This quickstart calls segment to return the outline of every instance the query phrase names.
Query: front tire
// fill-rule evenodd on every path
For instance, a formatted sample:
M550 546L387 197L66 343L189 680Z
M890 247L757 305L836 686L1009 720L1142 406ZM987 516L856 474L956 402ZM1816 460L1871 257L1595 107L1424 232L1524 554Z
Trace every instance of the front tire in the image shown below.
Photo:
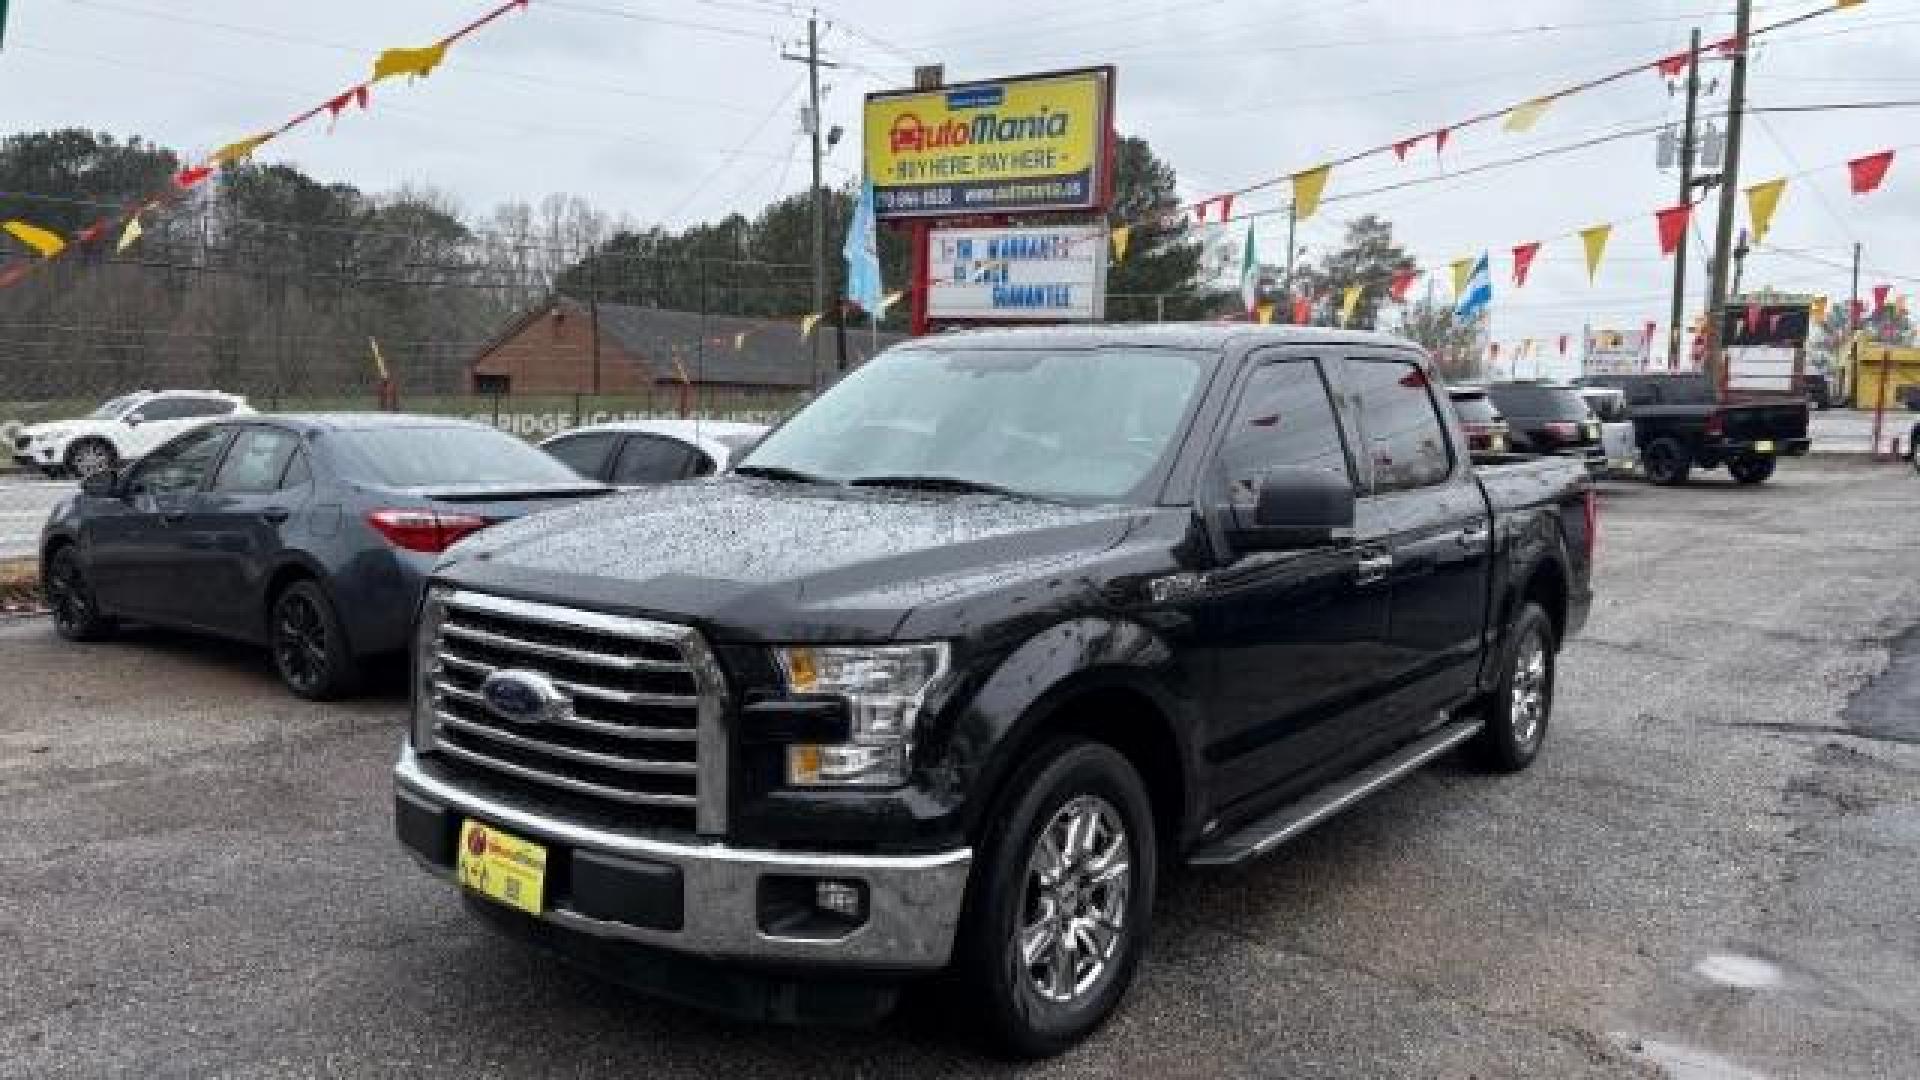
M1678 486L1687 482L1692 466L1691 455L1679 441L1671 438L1660 438L1648 445L1643 454L1643 468L1649 482L1659 486Z
M1743 485L1751 485L1763 483L1774 474L1777 464L1776 459L1770 456L1748 455L1729 462L1729 472L1736 481Z
M113 445L99 438L90 438L77 441L65 451L64 460L65 471L76 479L83 481L94 475L110 471L118 466L118 457Z
M360 670L333 606L317 582L306 580L294 582L277 594L270 609L269 644L277 673L288 689L298 697L316 701L333 700L350 694L359 686Z
M66 640L80 642L97 641L109 636L116 627L114 620L103 614L74 547L70 544L58 548L43 570L43 591L52 614L56 631Z
M1552 709L1556 670L1556 643L1552 622L1537 602L1524 605L1509 634L1501 682L1488 704L1485 725L1473 744L1476 755L1486 767L1503 772L1521 772L1533 762L1543 745Z
M1132 984L1147 946L1156 876L1158 847L1150 801L1138 773L1120 753L1103 744L1075 739L1050 744L1006 785L1011 805L1002 806L983 849L984 856L959 943L965 974L982 1001L990 1035L1010 1054L1030 1058L1053 1056L1071 1047L1106 1022Z

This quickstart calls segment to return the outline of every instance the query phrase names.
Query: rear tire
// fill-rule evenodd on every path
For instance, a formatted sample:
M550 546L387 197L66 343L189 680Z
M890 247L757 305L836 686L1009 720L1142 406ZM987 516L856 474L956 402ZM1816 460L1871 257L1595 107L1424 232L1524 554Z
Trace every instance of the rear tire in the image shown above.
M103 614L74 547L69 543L58 548L43 570L42 581L44 595L53 616L56 632L68 641L85 642L100 640L111 635L117 624L113 619Z
M1126 994L1147 948L1156 875L1158 846L1151 807L1144 785L1132 765L1110 745L1071 738L1042 748L1004 787L1008 802L998 807L986 840L957 946L963 973L982 1004L989 1035L1006 1053L1023 1058L1049 1057L1068 1049L1104 1024Z
M1657 486L1677 486L1687 482L1692 466L1691 456L1681 442L1671 438L1660 438L1648 445L1643 453L1642 465L1648 480Z
M1776 459L1770 456L1748 455L1733 460L1728 464L1729 471L1733 478L1742 485L1753 485L1763 483L1774 474L1777 464Z
M77 441L68 448L63 459L65 471L77 480L83 481L96 474L110 471L118 466L118 457L113 445L100 438L88 438Z
M285 686L298 697L316 701L332 700L352 694L360 685L361 667L352 652L336 612L321 585L311 580L294 581L276 595L269 609L268 640L275 668Z
M1502 772L1518 772L1528 767L1541 751L1551 716L1556 672L1556 646L1553 624L1539 604L1527 602L1509 631L1500 685L1487 703L1485 725L1472 744L1474 755L1489 769Z

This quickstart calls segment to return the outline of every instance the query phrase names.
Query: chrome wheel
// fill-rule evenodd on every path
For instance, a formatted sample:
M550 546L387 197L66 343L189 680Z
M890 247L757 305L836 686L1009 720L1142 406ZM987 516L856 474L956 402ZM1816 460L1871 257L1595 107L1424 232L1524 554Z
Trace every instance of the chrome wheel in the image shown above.
M1513 741L1521 747L1530 747L1539 737L1549 705L1550 681L1546 648L1538 633L1534 631L1521 643L1517 652L1510 696L1510 724Z
M284 679L299 692L312 692L323 683L327 670L327 635L323 618L311 600L298 591L290 591L281 598L276 610L273 644L274 657Z
M1072 1003L1088 994L1100 981L1121 949L1132 879L1129 840L1118 811L1102 797L1083 794L1062 805L1038 836L1028 861L1022 917L1017 922L1013 954L1029 987L1044 1000L1058 1004Z

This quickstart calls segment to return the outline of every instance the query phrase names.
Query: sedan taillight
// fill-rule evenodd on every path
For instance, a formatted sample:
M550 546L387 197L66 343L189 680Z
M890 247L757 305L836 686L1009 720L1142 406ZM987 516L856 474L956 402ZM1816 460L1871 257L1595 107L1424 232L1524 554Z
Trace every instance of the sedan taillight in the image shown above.
M459 540L487 526L488 520L477 515L420 510L383 509L370 512L367 516L368 523L394 546L405 550L424 553L442 553Z

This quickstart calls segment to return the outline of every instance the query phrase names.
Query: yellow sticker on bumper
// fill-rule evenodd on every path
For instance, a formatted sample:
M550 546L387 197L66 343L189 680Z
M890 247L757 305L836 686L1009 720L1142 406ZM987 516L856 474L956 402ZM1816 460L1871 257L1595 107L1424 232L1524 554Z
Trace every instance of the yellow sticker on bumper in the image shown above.
M463 821L459 843L457 865L458 877L462 885L500 903L534 914L542 910L543 892L547 853L544 847L475 821Z

